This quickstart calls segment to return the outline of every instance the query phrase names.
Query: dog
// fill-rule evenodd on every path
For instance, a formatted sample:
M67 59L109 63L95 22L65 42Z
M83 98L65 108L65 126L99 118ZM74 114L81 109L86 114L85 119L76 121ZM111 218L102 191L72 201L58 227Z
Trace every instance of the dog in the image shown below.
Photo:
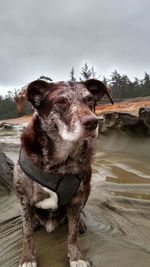
M66 217L68 224L68 255L70 263L70 267L88 267L92 264L83 257L79 248L77 241L77 236L78 232L82 233L86 231L86 226L83 214L83 209L86 203L90 193L91 167L91 163L95 148L95 140L98 134L98 119L95 113L95 107L97 102L106 94L113 105L113 100L108 89L103 82L95 79L78 82L59 82L55 83L42 80L37 80L30 83L14 98L19 108L22 108L28 100L35 110L31 121L23 131L21 137L21 149L19 159L14 169L14 188L21 205L21 210L23 226L23 253L19 267L37 267L36 252L33 237L34 229L40 225L44 226L48 232L53 231Z

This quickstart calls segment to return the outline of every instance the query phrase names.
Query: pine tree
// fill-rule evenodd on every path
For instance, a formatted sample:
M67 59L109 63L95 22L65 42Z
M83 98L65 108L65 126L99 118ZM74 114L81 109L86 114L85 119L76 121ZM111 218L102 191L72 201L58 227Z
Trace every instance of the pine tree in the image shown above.
M70 80L71 82L75 82L76 80L75 75L75 71L73 67L72 68L70 72Z
M81 69L81 73L80 73L82 76L83 77L79 79L82 81L83 80L87 80L91 78L92 74L91 68L90 70L87 63L87 61Z
M94 67L92 65L91 71L91 75L93 79L96 79L96 73Z

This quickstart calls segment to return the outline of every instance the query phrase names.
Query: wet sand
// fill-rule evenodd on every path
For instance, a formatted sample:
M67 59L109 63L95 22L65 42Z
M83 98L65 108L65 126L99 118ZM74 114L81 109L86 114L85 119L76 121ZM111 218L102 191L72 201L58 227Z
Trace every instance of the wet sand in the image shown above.
M110 136L101 135L97 141L97 152L94 158L93 165L92 188L91 194L85 209L87 219L88 231L83 235L79 235L79 242L85 256L90 259L95 267L148 267L150 263L150 166L150 139L128 137L123 133L111 132ZM0 267L16 267L20 258L22 245L21 232L21 221L19 213L19 205L13 193L9 195L1 195L0 200ZM49 234L43 229L39 230L35 234L39 267L46 267L50 266L57 267L65 267L69 266L67 256L67 226L63 225L54 232ZM17 160L19 147L18 145L10 141L9 137L3 139L3 148L7 155L15 161ZM4 145L5 141L8 144ZM17 136L16 140L19 140Z

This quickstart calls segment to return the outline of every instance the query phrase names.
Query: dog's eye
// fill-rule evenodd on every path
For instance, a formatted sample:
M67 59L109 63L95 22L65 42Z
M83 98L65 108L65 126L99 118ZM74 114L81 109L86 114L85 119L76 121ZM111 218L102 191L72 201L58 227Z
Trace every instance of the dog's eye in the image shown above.
M94 106L94 101L93 97L89 95L89 96L86 97L85 102L90 108L93 108Z
M56 100L55 104L60 104L61 105L66 104L66 100L63 98L59 98L61 99Z
M60 98L56 100L55 103L55 107L56 111L60 112L64 112L69 108L69 104L67 99L63 98Z

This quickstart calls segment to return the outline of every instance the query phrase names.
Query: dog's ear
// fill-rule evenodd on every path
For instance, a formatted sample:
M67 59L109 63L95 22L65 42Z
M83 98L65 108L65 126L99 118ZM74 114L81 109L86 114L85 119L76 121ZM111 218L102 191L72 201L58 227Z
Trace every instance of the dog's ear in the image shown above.
M94 96L95 102L96 102L100 100L105 96L103 95L107 95L111 103L114 104L114 102L111 96L111 91L110 87L108 87L102 82L98 80L94 79L91 79L87 80L81 83L90 91L90 93Z
M43 96L48 92L50 83L47 82L42 80L36 80L29 84L29 85L27 89L27 99L33 106L34 107L38 109L40 106Z
M22 88L20 92L14 97L14 101L15 101L20 112L24 107L28 100L34 106L32 107L38 108L40 105L42 99L44 95L49 89L50 82L49 84L48 82L41 80L36 80L28 84Z
M21 91L14 96L14 100L16 103L17 107L19 111L22 111L24 107L27 102L27 92L28 84L22 88Z

